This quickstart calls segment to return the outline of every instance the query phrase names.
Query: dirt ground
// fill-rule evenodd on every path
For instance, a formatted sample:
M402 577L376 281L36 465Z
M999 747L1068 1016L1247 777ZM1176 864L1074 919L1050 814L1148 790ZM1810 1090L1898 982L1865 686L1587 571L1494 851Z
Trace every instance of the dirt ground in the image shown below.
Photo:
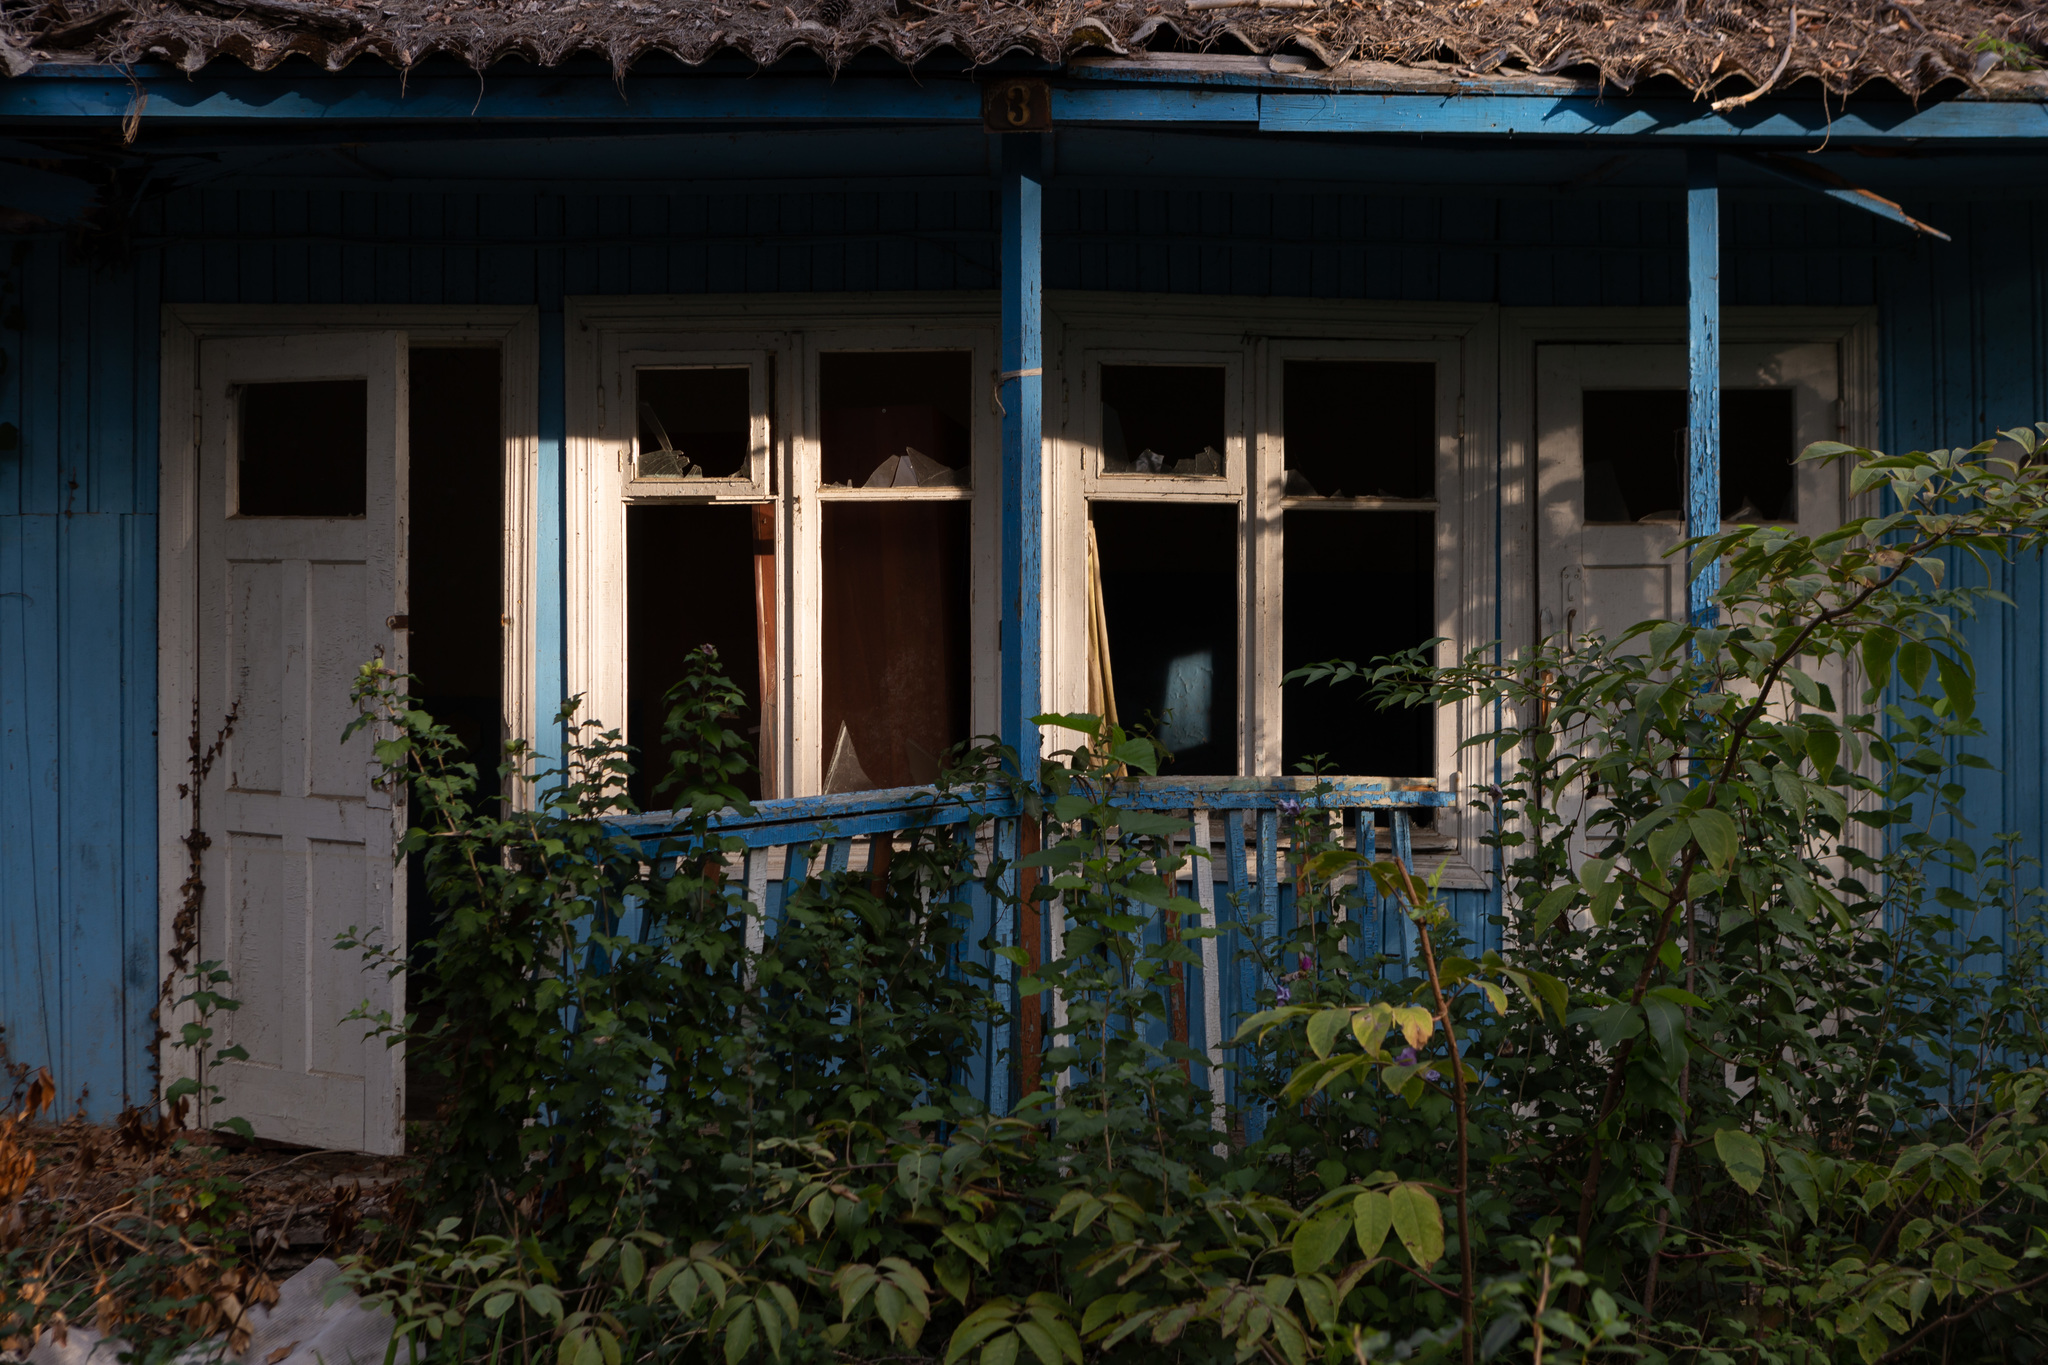
M241 1305L273 1301L276 1286L319 1256L343 1257L366 1243L365 1223L392 1221L411 1167L406 1159L305 1148L183 1129L175 1120L133 1109L113 1125L37 1119L34 1091L24 1105L0 1116L0 1281L0 1339L0 1361L18 1357L35 1334L63 1327L59 1309L69 1306L69 1320L153 1332L146 1299L162 1294L197 1306L180 1314L188 1328L225 1327L242 1319ZM120 1279L119 1267L146 1250L160 1259L146 1285Z

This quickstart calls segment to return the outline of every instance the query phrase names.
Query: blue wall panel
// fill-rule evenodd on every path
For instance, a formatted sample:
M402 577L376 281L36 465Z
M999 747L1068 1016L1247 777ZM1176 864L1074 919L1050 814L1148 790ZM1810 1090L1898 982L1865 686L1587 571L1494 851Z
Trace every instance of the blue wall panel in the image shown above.
M2048 418L2048 211L2040 203L2014 200L1929 203L1908 208L1956 235L1955 243L1925 242L1907 254L1886 258L1880 277L1885 448L1897 451L1971 445L2003 428ZM2016 607L1987 604L1966 628L1979 672L1979 714L1988 732L1976 748L1995 768L1967 774L1964 826L1944 831L1981 845L2000 832L2018 833L2024 854L2048 857L2048 807L2042 791L2048 718L2048 578L2037 558L1998 567L1987 584L2011 596ZM1987 936L2006 949L2014 927L1996 907L1988 907L1960 927L1964 941ZM1974 565L1958 564L1951 570L1964 581L1986 582ZM2041 886L2041 870L2034 867L2025 880ZM1976 965L1996 971L1995 960Z
M19 298L21 331L0 333L11 363L0 389L0 419L20 430L18 447L0 453L0 1027L11 1059L52 1068L64 1104L83 1099L89 1113L103 1118L151 1090L149 1046L156 992L155 576L156 278L153 263L109 270L72 259L60 241L38 238L9 268L9 301Z

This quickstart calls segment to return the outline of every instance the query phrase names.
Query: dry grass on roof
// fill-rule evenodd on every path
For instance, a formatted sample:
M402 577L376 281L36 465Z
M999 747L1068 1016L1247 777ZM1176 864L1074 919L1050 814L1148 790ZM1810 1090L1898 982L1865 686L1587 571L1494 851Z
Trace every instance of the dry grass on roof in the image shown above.
M1087 52L1155 50L1298 52L1327 67L1353 58L1391 62L1452 61L1472 71L1585 74L1624 92L1651 78L1668 77L1702 97L1815 80L1839 97L1876 84L1916 98L1945 82L1973 84L1995 69L2025 68L2048 46L2048 10L2014 0L1593 0L951 0L32 0L0 10L0 27L29 55L135 62L165 59L192 71L224 58L265 70L298 53L333 71L370 57L404 70L432 57L451 57L479 69L516 58L550 67L575 57L597 57L622 74L656 53L694 64L731 52L766 66L798 53L813 54L836 70L863 53L880 52L906 64L944 55L979 66L1017 53L1055 63Z

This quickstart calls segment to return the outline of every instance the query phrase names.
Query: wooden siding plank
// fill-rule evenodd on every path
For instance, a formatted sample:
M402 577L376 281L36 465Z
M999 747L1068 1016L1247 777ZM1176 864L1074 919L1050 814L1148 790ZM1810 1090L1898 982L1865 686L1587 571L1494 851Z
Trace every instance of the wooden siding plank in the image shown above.
M120 802L123 836L120 852L120 941L122 953L122 1098L129 1103L142 1102L153 1094L154 1078L150 1050L158 976L158 815L157 620L156 616L158 529L154 459L148 459L147 514L122 516L122 686ZM138 394L137 453L153 449L157 409L154 379ZM143 348L150 375L156 370L156 347ZM103 1095L98 1113L106 1115L112 1092Z
M0 422L13 427L15 450L0 453L0 517L21 514L29 489L27 429L24 407L24 382L33 367L35 336L27 327L33 244L24 253L17 248L16 258L0 269L0 351L5 351L9 363L0 369Z
M125 1035L121 852L124 845L119 802L110 799L125 775L121 752L123 569L122 518L82 514L61 518L58 544L59 598L57 728L58 765L59 893L55 908L60 945L55 966L62 976L56 1072L64 1079L59 1091L66 1101L83 1090L100 1099L122 1088Z
M52 714L60 685L58 529L61 518L46 513L11 517L0 528L0 804L9 814L0 824L0 1020L5 1020L11 1059L35 1065L59 1063L66 966L62 953L60 885L59 748ZM61 1098L71 1097L69 1075L59 1078Z
M83 496L78 499L78 508L104 514L135 511L136 431L140 412L136 382L140 348L131 327L135 281L131 270L95 271L82 281L86 315L72 320L91 359L85 374L77 377L90 409L84 437L86 448Z
M93 269L66 250L59 281L62 313L56 329L60 356L53 395L56 418L55 444L58 455L56 509L70 516L90 509L91 448L90 439L94 379L92 368L90 313Z

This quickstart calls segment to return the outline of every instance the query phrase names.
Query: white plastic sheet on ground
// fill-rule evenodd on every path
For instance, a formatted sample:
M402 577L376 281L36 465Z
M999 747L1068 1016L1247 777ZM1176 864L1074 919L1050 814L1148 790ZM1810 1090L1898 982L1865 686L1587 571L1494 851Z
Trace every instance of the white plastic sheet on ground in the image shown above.
M230 1356L220 1348L195 1348L184 1357L193 1362L232 1362L236 1365L382 1365L393 1338L393 1321L387 1314L366 1310L353 1292L330 1304L324 1302L326 1288L341 1269L335 1261L321 1257L281 1284L276 1306L255 1308L251 1314L252 1340L246 1352ZM129 1344L119 1338L103 1338L89 1327L72 1326L62 1347L45 1335L26 1358L30 1365L114 1365ZM394 1359L402 1365L410 1355L402 1343Z

